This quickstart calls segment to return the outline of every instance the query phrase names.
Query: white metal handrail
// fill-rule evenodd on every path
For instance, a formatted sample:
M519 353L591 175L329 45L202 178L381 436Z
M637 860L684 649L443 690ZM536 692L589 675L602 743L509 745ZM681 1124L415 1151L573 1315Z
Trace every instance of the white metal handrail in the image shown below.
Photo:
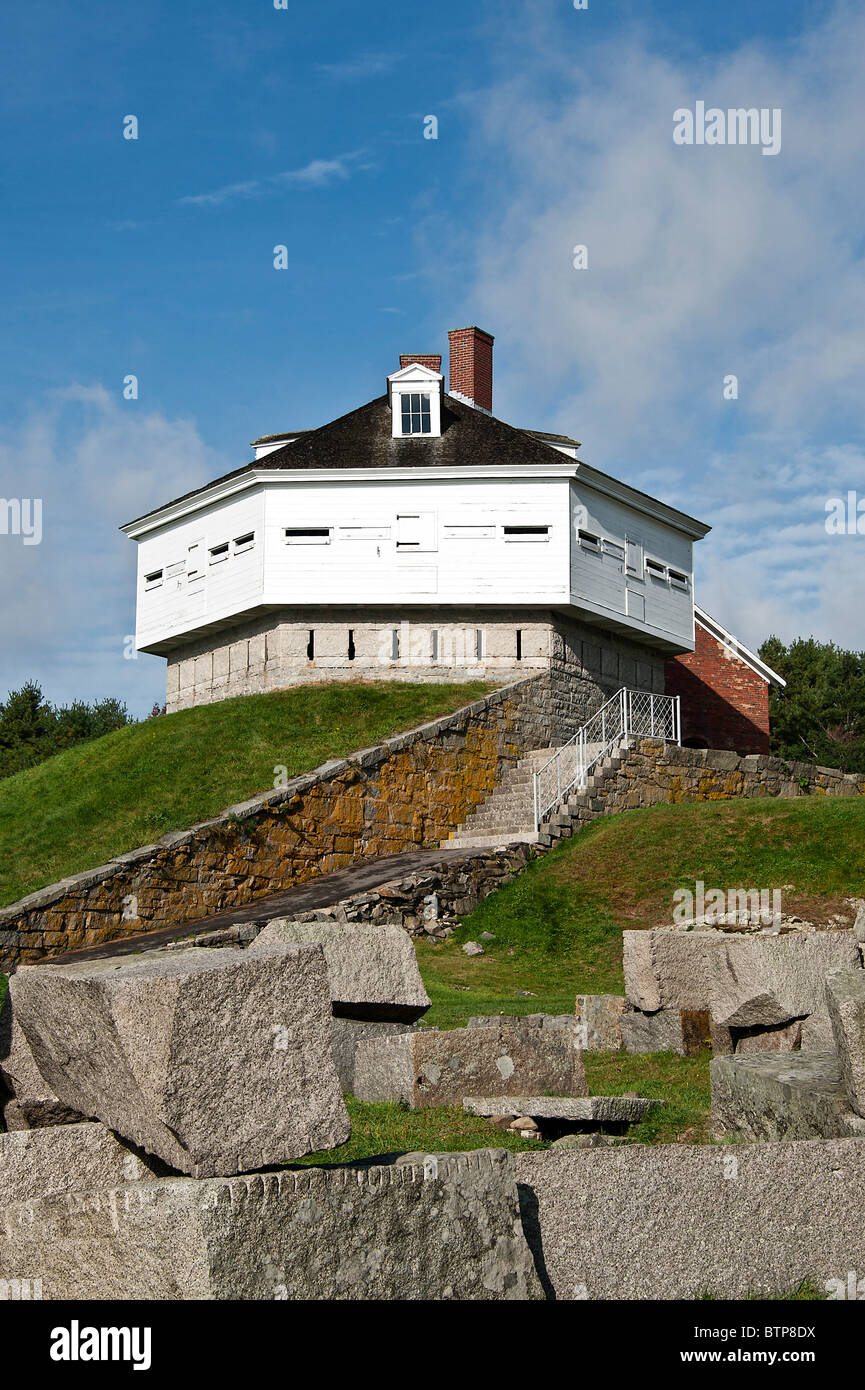
M584 787L593 768L629 736L650 736L681 744L680 697L655 694L623 687L594 713L569 741L555 752L534 774L534 801L535 823L538 830L544 817L576 786Z

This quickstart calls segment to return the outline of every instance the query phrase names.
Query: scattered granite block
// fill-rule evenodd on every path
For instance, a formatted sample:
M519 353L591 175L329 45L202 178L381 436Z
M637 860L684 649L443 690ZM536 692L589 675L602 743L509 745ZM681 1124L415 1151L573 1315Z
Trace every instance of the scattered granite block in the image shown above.
M44 1298L52 1300L275 1300L279 1301L540 1300L544 1295L522 1227L511 1156L501 1150L482 1150L450 1157L427 1155L419 1165L307 1168L232 1178L155 1180L127 1186L92 1186L82 1195L54 1196L9 1209L0 1236L0 1265L8 1278L40 1271Z
M733 1045L731 1050L736 1056L762 1053L793 1052L800 1047L802 1036L802 1020L796 1020L792 1023L772 1028L762 1028L731 1030ZM715 1054L719 1055L719 1049L715 1048Z
M481 1117L526 1116L538 1122L550 1121L570 1123L577 1125L621 1125L638 1123L653 1109L666 1103L660 1100L630 1097L495 1096L497 1097L465 1097L463 1104L464 1113Z
M153 950L132 956L19 968L10 981L14 1009L40 1071L62 1103L104 1123L177 1170L197 1176L243 1172L337 1146L348 1138L350 1126L332 1056L331 1009L324 954L321 946L295 945L250 952L233 949Z
M835 1053L800 1053L714 1058L710 1065L713 1133L717 1139L736 1133L754 1141L770 1141L848 1136L865 1131L865 1120L858 1121L852 1114L843 1083L841 1066Z
M54 1095L39 1071L23 1032L13 1013L11 993L7 990L0 1016L0 1095L2 1099L3 1120L8 1131L17 1131L56 1125L81 1123L86 1117L65 1105Z
M468 1019L465 1026L469 1028L492 1027L507 1025L553 1029L573 1032L574 1020L572 1014L552 1015L539 1013L526 1015L513 1015L497 1014L474 1016Z
M430 1001L419 972L414 944L406 932L399 926L347 925L322 921L299 922L276 918L268 924L248 949L250 957L273 946L295 943L320 944L325 952L333 1012L350 1018L384 1021L414 1022L430 1007Z
M622 1015L626 1005L625 997L609 995L577 995L575 1010L575 1037L582 1049L588 1051L618 1051L623 1047L622 1030Z
M853 1111L865 1117L865 970L840 972L832 975L826 981L826 996L835 1045L848 1101Z
M824 1007L824 981L832 971L861 969L859 945L853 932L846 930L819 932L803 931L769 934L671 927L644 931L626 931L623 935L623 958L627 996L634 1008L651 1015L669 1009L709 1012L713 1025L742 1030L773 1029L797 1021Z
M355 1095L366 1101L402 1100L414 1108L438 1105L461 1105L466 1095L517 1094L548 1092L561 1095L588 1095L582 1053L574 1047L571 1031L520 1024L501 1024L496 1027L451 1030L423 1029L391 1038L361 1042L356 1052Z
M136 1151L100 1123L85 1122L54 1127L0 1134L0 1211L5 1212L9 1207L57 1194L138 1182L169 1171L164 1164ZM25 1273L25 1277L35 1277L40 1271L36 1267ZM0 1275L7 1275L0 1261Z
M721 1299L777 1296L808 1278L820 1289L834 1287L852 1270L865 1271L865 1227L861 1219L865 1174L865 1138L785 1143L736 1143L729 1145L622 1145L581 1150L524 1152L514 1156L526 1232L548 1289L557 1300L700 1300L707 1292Z
M825 1004L801 1020L801 1041L800 1046L802 1051L817 1052L830 1052L834 1050L835 1042L833 1028L828 1008Z
M356 1053L360 1042L400 1035L414 1030L415 1025L408 1023L374 1021L333 1016L332 1021L333 1057L342 1090L347 1094L354 1094Z

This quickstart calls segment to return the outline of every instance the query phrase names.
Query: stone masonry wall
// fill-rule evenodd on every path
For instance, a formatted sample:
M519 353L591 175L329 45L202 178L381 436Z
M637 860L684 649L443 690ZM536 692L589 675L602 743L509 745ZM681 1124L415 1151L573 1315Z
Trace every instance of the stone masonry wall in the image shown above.
M303 918L375 925L399 925L414 937L444 938L481 901L520 874L529 862L546 853L555 842L578 833L582 826L601 816L660 803L688 800L724 800L739 797L851 796L865 794L865 777L840 773L836 770L764 757L739 758L725 751L690 750L652 740L642 740L614 762L620 764L598 774L587 792L577 794L543 827L540 845L518 842L497 848L473 850L351 896L332 906L299 914ZM244 927L220 931L219 940L244 939L258 929ZM201 937L200 944L219 944L215 937Z
M662 694L665 690L665 655L656 649L578 620L556 615L553 619L550 648L550 677L555 743L564 742L607 700L622 687Z
M234 807L191 829L167 834L158 841L37 892L0 912L0 966L4 967L122 937L195 920L255 900L349 864L439 844L494 787L504 771L529 749L548 745L553 714L549 678L541 675L503 688L445 718L324 767Z
M661 694L664 690L664 656L658 650L573 618L531 608L507 620L487 609L407 610L308 609L273 612L185 645L168 654L166 697L168 712L235 696L322 681L367 679L429 682L518 679L534 673L549 673L558 716L556 738L569 737L591 712L624 685ZM482 632L480 657L477 648L478 632Z
M682 748L674 744L641 738L591 777L587 789L576 793L542 826L541 845L547 847L557 840L578 832L582 826L601 815L663 803L722 800L744 797L847 796L865 795L865 774L846 774L838 770L756 754L741 756L729 751Z

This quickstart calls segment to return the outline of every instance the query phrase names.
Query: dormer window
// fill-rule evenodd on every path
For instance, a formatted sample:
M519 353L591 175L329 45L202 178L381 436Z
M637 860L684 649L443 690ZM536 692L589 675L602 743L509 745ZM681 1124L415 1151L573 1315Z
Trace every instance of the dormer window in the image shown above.
M392 419L392 434L394 438L415 438L421 439L441 436L443 380L441 373L417 361L412 361L388 377L388 396Z
M402 393L400 398L402 431L403 435L422 434L431 434L431 418L430 393Z

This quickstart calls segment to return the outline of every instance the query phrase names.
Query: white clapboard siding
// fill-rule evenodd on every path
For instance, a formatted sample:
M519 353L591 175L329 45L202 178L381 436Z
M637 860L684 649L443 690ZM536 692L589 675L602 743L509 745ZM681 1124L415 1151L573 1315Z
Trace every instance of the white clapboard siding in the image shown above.
M692 540L684 531L622 500L608 496L564 470L533 476L527 472L484 476L348 477L322 471L320 478L273 475L217 501L203 499L139 535L137 643L140 649L163 650L258 610L280 607L397 605L466 608L475 605L569 609L685 649L693 645ZM644 574L627 577L622 551L627 537L645 555L687 576L684 592ZM580 527L609 542L598 554L587 552L579 543ZM285 529L327 529L326 544L307 536L288 544ZM544 536L508 535L508 527L547 527ZM214 564L213 548L228 545L225 557ZM163 571L158 583L146 578Z
M142 647L190 632L212 621L243 613L261 601L265 568L264 541L264 488L260 488L231 500L215 504L143 538L139 545L138 571L137 646ZM209 551L226 543L230 546L227 559L212 565ZM251 533L254 537L253 546L235 554L235 541ZM148 589L146 576L163 569L162 584ZM193 566L197 567L198 578L190 577Z
M572 531L571 572L571 603L575 606L585 605L593 613L639 626L653 635L691 646L693 641L693 577L692 540L678 529L614 499L598 493L578 480L571 489ZM669 576L670 569L685 577L686 588L675 587L668 578L654 579L646 568L646 558L658 561ZM600 552L585 547L580 540L581 529L600 538ZM628 574L626 566L629 550L639 561L639 573ZM627 590L634 596L629 602Z

